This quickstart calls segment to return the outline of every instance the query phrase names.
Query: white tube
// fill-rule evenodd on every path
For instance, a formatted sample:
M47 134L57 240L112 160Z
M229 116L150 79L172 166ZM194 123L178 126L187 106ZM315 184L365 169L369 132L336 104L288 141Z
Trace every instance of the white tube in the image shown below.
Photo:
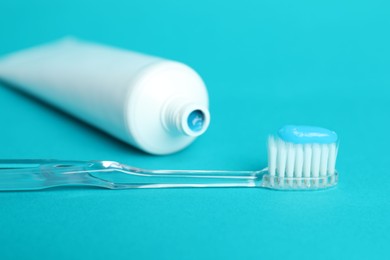
M202 80L196 72L184 64L142 54L71 39L66 39L54 43L18 52L0 59L0 79L69 113L144 151L154 154L168 154L181 150L187 146L198 136L204 133L209 124L210 118L208 110L208 96L206 88Z

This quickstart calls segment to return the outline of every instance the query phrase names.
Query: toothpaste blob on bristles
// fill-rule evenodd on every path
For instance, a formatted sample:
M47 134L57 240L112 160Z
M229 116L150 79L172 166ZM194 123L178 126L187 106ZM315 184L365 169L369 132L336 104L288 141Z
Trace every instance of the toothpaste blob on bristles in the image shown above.
M286 186L327 187L334 186L337 182L337 173L335 167L336 163L338 138L336 133L325 128L309 126L304 126L286 125L279 130L276 136L270 136L268 142L268 170L270 178L268 184L271 186Z

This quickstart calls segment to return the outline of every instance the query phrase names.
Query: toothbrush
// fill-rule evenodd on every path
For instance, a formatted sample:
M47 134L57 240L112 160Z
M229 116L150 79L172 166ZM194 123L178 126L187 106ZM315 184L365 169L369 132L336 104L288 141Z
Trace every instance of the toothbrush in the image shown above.
M71 161L49 160L0 160L0 191L38 190L61 186L91 186L112 189L147 188L210 187L255 187L279 190L314 190L334 187L338 180L338 174L335 168L338 147L337 142L337 134L327 129L316 127L287 125L280 129L276 136L270 136L268 140L268 167L257 171L231 171L199 170L146 170L111 161Z

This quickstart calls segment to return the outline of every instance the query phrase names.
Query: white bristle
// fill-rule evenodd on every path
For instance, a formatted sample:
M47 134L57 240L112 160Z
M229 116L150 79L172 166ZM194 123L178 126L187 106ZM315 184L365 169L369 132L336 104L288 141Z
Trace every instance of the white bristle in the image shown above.
M270 175L275 176L276 172L276 166L277 150L275 138L272 136L271 135L268 139L268 170L270 174Z
M329 145L328 165L328 169L327 171L329 175L333 175L335 172L335 166L337 154L337 147L335 143L333 143Z
M321 145L321 153L320 170L320 176L326 176L327 172L328 165L329 149L329 145L327 144L323 144L325 145Z
M312 148L311 144L305 144L304 147L304 151L303 168L303 177L310 177L311 173L311 166L312 152Z
M321 150L321 146L318 144L316 143L312 145L312 154L311 173L311 177L318 178L319 176L320 168ZM318 179L314 179L313 185L318 185L319 183Z
M319 187L316 185L329 183L334 180L336 159L337 155L337 143L325 144L314 143L304 144L297 144L286 142L281 139L270 136L268 140L268 171L270 175L276 178L280 185L288 184L286 185L302 185L302 179L307 187L313 185ZM325 178L330 178L327 182ZM273 183L273 178L271 182Z
M286 143L283 141L279 139L277 143L277 165L276 170L277 168L277 174L279 177L283 177L285 176L286 164L287 154Z
M296 149L295 162L295 177L300 178L302 177L303 167L303 148L302 144L299 144L295 145Z
M312 147L312 155L311 172L311 176L316 177L320 176L319 175L320 162L321 154L321 148L319 144L313 144Z
M287 146L287 159L286 174L289 178L293 177L294 173L295 155L295 149L294 144L290 143L288 143Z

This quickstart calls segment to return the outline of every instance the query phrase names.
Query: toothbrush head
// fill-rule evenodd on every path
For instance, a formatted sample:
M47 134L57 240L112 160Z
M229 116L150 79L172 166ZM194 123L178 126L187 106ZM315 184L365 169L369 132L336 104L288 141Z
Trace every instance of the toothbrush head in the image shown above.
M277 136L270 136L268 140L268 173L263 176L263 186L269 188L287 190L305 190L320 189L332 187L336 185L338 180L338 175L335 167L338 148L338 138L336 133L327 129L318 127L304 126L286 125L279 130Z

